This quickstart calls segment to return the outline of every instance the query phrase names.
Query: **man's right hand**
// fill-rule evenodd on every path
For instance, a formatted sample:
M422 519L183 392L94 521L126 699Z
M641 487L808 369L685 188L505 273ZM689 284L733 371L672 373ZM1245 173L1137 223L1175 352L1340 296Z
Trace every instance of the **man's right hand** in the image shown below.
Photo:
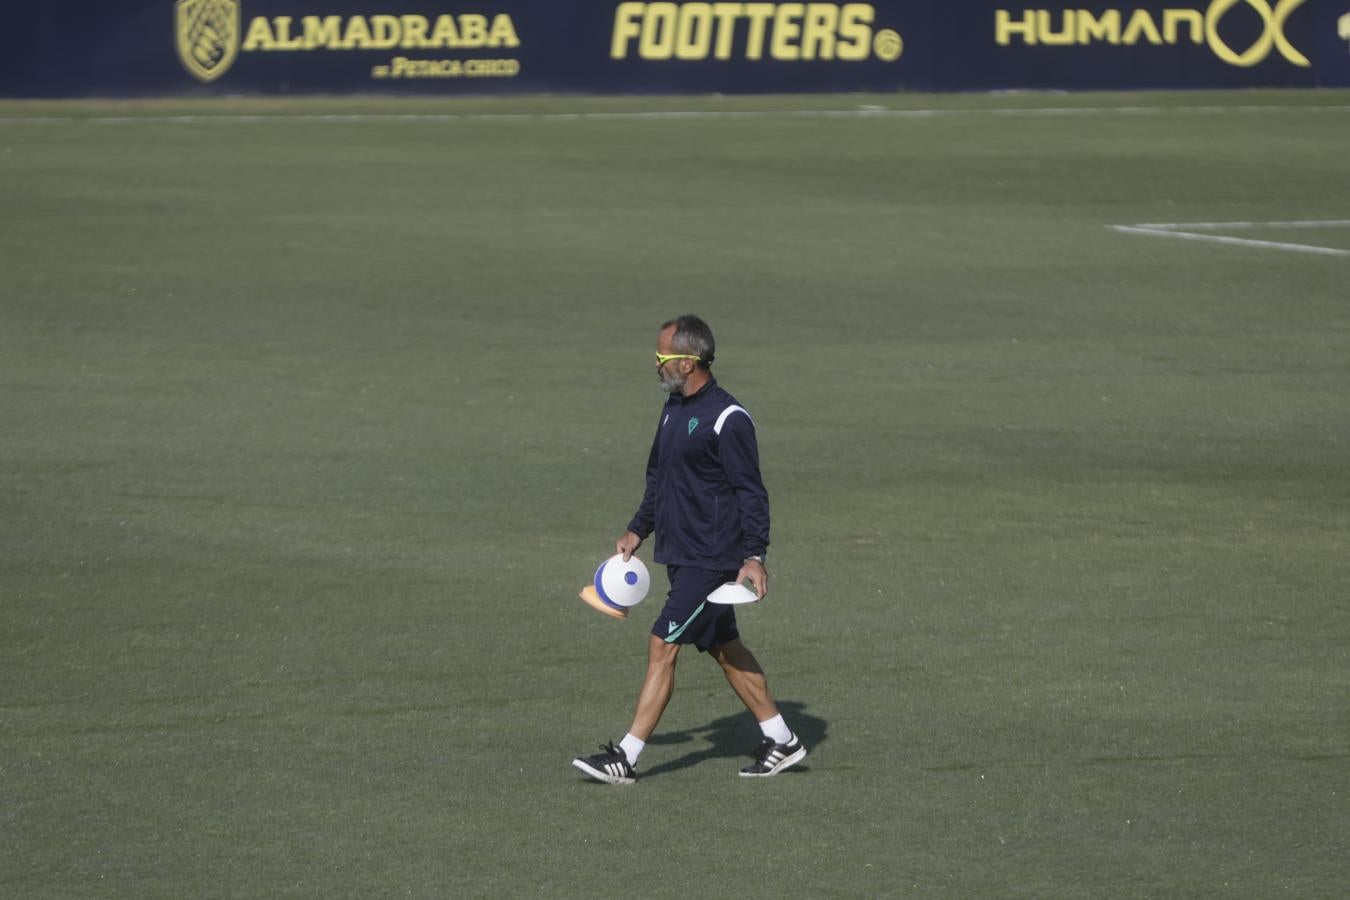
M622 554L625 562L629 561L634 552L640 547L643 539L633 532L628 531L616 541L616 552Z

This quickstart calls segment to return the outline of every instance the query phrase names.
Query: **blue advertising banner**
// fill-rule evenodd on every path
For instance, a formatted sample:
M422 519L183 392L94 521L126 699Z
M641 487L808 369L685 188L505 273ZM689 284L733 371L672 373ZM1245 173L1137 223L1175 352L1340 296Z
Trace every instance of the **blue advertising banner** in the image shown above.
M981 46L980 66L958 67L944 73L944 81L956 88L976 88L1014 82L1018 87L1082 89L1202 87L1313 86L1345 83L1350 45L1333 46L1321 39L1336 33L1335 0L1219 0L1090 4L1031 4L1023 6L995 0L959 3L960 46ZM1350 12L1350 2L1340 12Z
M559 2L524 0L133 0L119 3L45 0L11 8L0 40L0 95L14 97L347 93L426 94L509 92L659 93L1037 89L1091 89L1350 86L1350 0L1117 0L1076 4L998 0L893 0L873 3Z

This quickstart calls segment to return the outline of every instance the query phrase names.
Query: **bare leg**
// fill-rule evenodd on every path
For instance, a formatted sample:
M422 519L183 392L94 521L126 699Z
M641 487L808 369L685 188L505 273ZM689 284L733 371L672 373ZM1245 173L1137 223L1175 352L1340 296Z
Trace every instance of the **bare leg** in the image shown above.
M768 689L765 676L753 654L738 638L712 649L711 654L721 666L728 681L737 695L760 723L778 715L778 710Z
M648 740L654 731L673 693L675 670L680 644L669 644L652 634L649 639L649 660L646 675L637 699L636 709L630 733L642 741Z

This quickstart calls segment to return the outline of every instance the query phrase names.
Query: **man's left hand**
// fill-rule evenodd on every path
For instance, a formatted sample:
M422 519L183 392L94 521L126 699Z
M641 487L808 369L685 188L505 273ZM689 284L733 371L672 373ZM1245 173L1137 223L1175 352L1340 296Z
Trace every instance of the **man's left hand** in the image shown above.
M746 560L740 569L736 580L738 584L748 580L756 593L757 599L761 600L767 595L768 579L767 572L763 564L755 560Z

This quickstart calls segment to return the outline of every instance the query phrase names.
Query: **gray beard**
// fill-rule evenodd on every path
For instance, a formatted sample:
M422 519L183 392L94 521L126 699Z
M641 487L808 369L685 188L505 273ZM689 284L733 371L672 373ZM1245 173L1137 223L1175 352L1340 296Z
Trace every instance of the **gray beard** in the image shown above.
M680 394L687 381L685 378L680 378L668 379L663 373L660 377L660 382L662 390L668 394Z

